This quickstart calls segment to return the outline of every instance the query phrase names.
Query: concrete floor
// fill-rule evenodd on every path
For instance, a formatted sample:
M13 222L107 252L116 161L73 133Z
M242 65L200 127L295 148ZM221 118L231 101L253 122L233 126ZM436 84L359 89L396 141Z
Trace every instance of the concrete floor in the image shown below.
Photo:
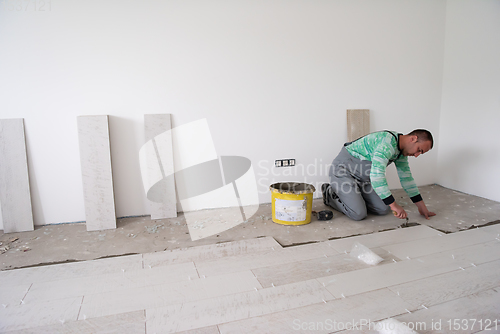
M310 224L299 226L286 226L273 223L271 219L271 204L262 204L256 214L247 222L217 235L191 242L186 223L182 213L175 219L151 220L149 216L117 219L117 229L103 231L87 232L84 224L69 224L38 226L31 232L13 233L0 235L0 270L4 270L50 264L89 260L108 257L146 253L269 236L275 238L283 247L301 244L367 234L400 228L403 222L391 216L369 216L363 221L356 222L335 211L332 221L319 221L314 218ZM500 223L500 203L447 189L437 185L419 187L423 197L429 209L438 215L427 220L420 215L403 190L394 190L393 194L398 202L408 212L410 225L418 224L426 225L446 233L451 233L490 224ZM319 198L313 201L313 211L319 211L328 209ZM217 215L219 210L206 210L207 217Z

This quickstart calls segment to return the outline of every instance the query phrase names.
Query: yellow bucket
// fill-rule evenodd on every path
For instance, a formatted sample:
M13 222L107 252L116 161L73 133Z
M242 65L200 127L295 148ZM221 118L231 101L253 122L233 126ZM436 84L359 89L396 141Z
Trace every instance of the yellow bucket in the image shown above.
M311 221L312 204L313 194L315 190L314 186L306 183L284 182L286 183L276 183L271 185L270 188L272 196L272 221L279 224L288 225L302 225L310 223Z

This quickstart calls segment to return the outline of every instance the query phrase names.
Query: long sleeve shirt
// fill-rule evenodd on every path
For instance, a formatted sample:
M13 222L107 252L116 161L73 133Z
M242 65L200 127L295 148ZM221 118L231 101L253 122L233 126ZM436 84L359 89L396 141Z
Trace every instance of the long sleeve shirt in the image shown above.
M386 205L392 204L395 200L389 189L386 178L386 167L394 161L401 185L405 191L414 203L418 202L422 200L421 196L411 173L407 157L402 155L398 145L399 141L399 133L390 131L381 131L369 134L354 141L346 146L347 151L353 156L359 159L371 161L370 180L373 188Z

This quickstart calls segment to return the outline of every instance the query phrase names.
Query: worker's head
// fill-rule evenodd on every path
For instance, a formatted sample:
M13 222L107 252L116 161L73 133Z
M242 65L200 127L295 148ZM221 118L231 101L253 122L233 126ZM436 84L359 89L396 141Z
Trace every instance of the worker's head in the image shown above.
M416 129L406 135L406 139L407 139L402 147L403 155L408 156L412 156L417 157L421 154L425 153L430 150L433 146L433 139L432 135L428 130L420 129Z

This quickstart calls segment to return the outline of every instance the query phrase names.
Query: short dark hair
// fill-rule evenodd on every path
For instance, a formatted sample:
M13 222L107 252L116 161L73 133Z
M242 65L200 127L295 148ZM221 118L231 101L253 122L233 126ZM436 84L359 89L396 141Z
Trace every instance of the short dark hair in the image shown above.
M420 141L430 141L431 143L431 149L433 146L433 137L430 131L423 129L416 129L414 130L407 135L412 136L417 136L417 140Z

